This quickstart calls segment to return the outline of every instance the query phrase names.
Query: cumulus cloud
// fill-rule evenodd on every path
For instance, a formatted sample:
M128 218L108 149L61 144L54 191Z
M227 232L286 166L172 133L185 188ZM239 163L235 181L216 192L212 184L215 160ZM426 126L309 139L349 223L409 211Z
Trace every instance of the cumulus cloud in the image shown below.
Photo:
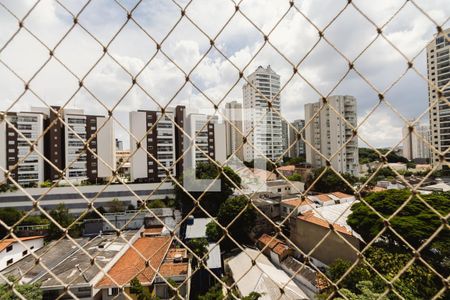
M409 60L414 59L415 66L421 74L426 75L426 61L423 49L433 36L437 26L410 2L391 20L404 1L353 1L363 15L350 4L330 25L333 19L346 5L347 1L297 1L296 5L309 20L290 7L288 1L256 0L243 1L240 9L251 21L236 12L232 1L205 0L183 1L143 1L133 12L133 19L126 24L126 11L115 3L105 0L92 1L79 15L78 24L68 33L73 24L72 14L77 16L86 1L61 1L65 8L53 1L44 0L40 2L25 20L24 25L50 49L56 48L54 55L63 62L63 66L53 58L34 78L35 73L49 57L49 50L22 28L9 45L5 45L18 29L18 21L0 6L0 60L12 69L26 82L31 79L30 87L48 104L59 105L69 102L68 106L89 107L89 112L102 113L115 106L114 116L128 128L128 111L158 107L154 100L161 106L183 104L190 108L211 109L212 105L205 95L214 103L221 101L241 100L243 80L239 80L239 68L248 76L258 65L271 65L281 76L284 87L282 94L282 115L290 121L304 117L304 104L318 100L321 95L336 94L354 95L358 101L359 121L377 104L379 92L386 93L386 99L407 119L416 117L427 108L427 83L411 69L405 73L408 61L385 40L376 34L376 27L383 27L383 33ZM401 119L384 108L375 112L361 128L360 132L373 146L392 146L401 139ZM39 105L39 101L29 92L16 102L23 91L23 82L0 63L0 109L25 110L32 105ZM450 9L446 0L416 0L417 4L440 25L449 18ZM24 17L36 1L0 1L20 19ZM354 70L346 74L349 64L324 39L320 40L315 26L324 31L326 39L350 60L355 60L355 68L364 76L364 81ZM136 1L122 0L122 5L129 10L134 8ZM126 131L116 126L119 137L128 143ZM293 64L298 65L302 78L296 74L291 80ZM78 89L78 78L83 78L84 84L95 97L84 88ZM135 86L129 91L134 76L142 88ZM181 16L180 8L188 4L185 17ZM103 46L107 46L111 57L103 54ZM215 39L215 45L220 52L210 46L210 39ZM264 43L263 34L270 34L268 43ZM185 72L192 82L185 83ZM157 51L156 44L160 44L163 53ZM401 80L392 86L393 82L402 76ZM364 15L376 24L369 22Z

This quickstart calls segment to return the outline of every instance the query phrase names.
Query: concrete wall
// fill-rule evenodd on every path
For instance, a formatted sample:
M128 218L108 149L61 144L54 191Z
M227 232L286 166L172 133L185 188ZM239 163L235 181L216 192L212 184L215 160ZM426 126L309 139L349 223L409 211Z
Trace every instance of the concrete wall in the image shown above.
M307 253L313 249L330 230L331 229L295 218L290 221L291 226L290 239L303 251ZM354 262L357 258L356 252L335 233L331 232L320 245L311 255L313 257L328 265L332 263L338 258ZM360 241L355 237L341 233L341 235L357 249L360 247Z
M98 131L97 136L97 153L99 157L97 167L98 165L98 177L108 178L112 176L111 168L114 169L116 165L115 158L115 142L113 126L113 120L105 117L98 117L97 120ZM102 160L105 162L103 164Z
M130 135L130 145L131 153L135 154L130 157L131 168L130 172L131 182L139 178L147 178L147 153L143 149L147 149L147 139L143 137L146 136L146 121L146 112L141 112L134 111L130 113L130 131L133 136ZM134 153L136 149L136 145L137 141L135 139L139 141L142 139L140 148Z

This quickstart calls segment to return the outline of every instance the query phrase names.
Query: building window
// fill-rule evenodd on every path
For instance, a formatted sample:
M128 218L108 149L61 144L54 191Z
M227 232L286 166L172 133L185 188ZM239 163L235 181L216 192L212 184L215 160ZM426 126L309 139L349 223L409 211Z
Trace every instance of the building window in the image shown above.
M22 252L22 255L25 256L28 254L28 250L26 250Z
M7 262L7 266L11 265L13 263L13 259L9 259Z
M6 252L9 252L13 250L13 245L9 245L8 247L7 245Z
M115 296L119 294L119 289L117 288L108 288L107 294L109 295L107 296Z

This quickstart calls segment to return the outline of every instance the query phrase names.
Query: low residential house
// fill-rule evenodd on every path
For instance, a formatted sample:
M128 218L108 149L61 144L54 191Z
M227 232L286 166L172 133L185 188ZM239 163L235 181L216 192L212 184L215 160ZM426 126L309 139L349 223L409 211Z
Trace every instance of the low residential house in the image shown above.
M378 187L384 190L399 189L404 189L405 187L405 185L395 181L382 180L377 182L376 187Z
M294 276L296 281L302 289L311 299L315 299L317 294L321 293L324 290L330 285L327 280L322 274L306 264L301 262L292 256L288 256L281 264L281 268L290 276Z
M343 203L351 202L355 201L355 196L346 194L341 192L332 192L334 193L323 194L308 196L308 199L313 202L321 206L333 205Z
M294 255L295 251L291 248L285 243L273 236L268 235L264 233L258 240L257 245L267 257L270 257L270 259L276 266L280 266L282 260L283 260L290 255Z
M304 183L296 181L278 180L274 180L272 181L267 181L266 184L266 188L267 192L281 196L285 196L287 195L300 193L304 191Z
M11 277L20 278L21 284L26 284L41 283L41 287L44 299L67 299L66 286L69 285L70 292L79 299L99 299L97 295L98 291L94 286L104 275L102 270L108 270L128 247L128 242L133 243L139 236L139 231L121 233L120 238L116 235L104 235L93 237L87 237L75 239L76 245L71 240L65 239L54 241L44 246L34 253L40 257L40 263L36 265L36 259L30 255L9 266L1 272L4 277ZM43 266L49 268L51 272L57 276L58 280L46 270ZM95 265L92 264L91 257L95 257Z
M334 193L325 194L311 195L304 197L299 197L287 199L281 201L281 217L285 218L288 216L295 217L308 211L319 207L344 203L352 202L356 200L355 196L350 195L340 192L332 192Z
M291 176L296 173L295 172L296 168L295 165L285 165L287 166L282 166L277 168L276 170L281 174L286 177Z
M136 291L133 290L130 283L133 279L137 279L144 288L151 294L161 299L168 299L172 297L172 289L168 286L166 281L170 279L175 282L180 293L184 297L188 297L188 292L190 288L190 262L188 261L186 249L172 249L173 238L166 236L145 236L137 239L129 249L121 256L96 285L95 287L100 290L101 299L105 300L112 299L122 300L121 299L137 298Z
M44 243L44 236L31 236L29 237L24 237L16 239L12 238L5 239L2 241L0 241L0 270L2 270L27 256L32 252L34 252L43 247Z
M281 216L284 220L287 216L294 217L298 216L298 215L303 213L314 208L318 207L318 204L315 203L309 199L309 197L304 198L298 197L295 198L287 199L281 201L280 205L281 209Z
M193 239L207 239L206 232L206 225L213 220L210 218L195 218L192 216L190 216L187 221L184 237L185 242L188 242ZM220 244L214 243L208 243L208 258L206 264L208 269L220 278L223 272L222 265L222 259L221 255ZM197 271L198 275L202 280L204 282L209 284L207 286L205 283L204 288L215 283L215 279L210 272L204 269L199 270L201 271ZM200 287L199 291L203 291L202 287Z
M103 233L114 232L118 229L125 230L138 230L144 226L147 227L164 226L167 233L172 229L178 228L176 225L182 220L181 212L172 208L154 208L149 210L128 210L124 212L114 213L104 213L103 218L89 219L83 220L83 235L88 236L94 236ZM178 233L179 229L175 231Z
M252 228L251 233L251 237L256 239L258 237L262 235L260 234L275 232L276 228L273 224L279 219L280 215L280 197L266 197L262 195L253 198L252 203L262 212L256 214L255 224Z
M429 185L422 187L419 189L420 193L425 194L429 194L435 192L449 192L450 190L450 185L447 184L441 180L437 180L437 183L435 184Z
M232 278L236 283L237 290L242 298L253 292L257 292L261 295L260 300L268 300L277 299L281 300L302 299L310 299L307 295L290 277L285 271L274 266L265 255L261 255L259 250L248 248L244 248L244 250L234 257L228 260L226 264L228 270ZM281 293L282 289L285 292Z
M326 266L332 263L338 259L342 259L354 262L357 258L357 250L361 249L364 242L360 236L350 228L346 221L348 216L352 211L348 208L354 203L350 202L345 203L320 207L315 210L308 211L294 219L290 221L290 239L300 249L306 254L310 253L313 263L318 266Z

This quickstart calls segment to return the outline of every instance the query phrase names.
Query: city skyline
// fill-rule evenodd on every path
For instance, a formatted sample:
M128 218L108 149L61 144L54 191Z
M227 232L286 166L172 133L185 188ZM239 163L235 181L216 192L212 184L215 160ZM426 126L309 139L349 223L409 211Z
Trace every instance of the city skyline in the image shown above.
M408 56L413 57L431 41L434 29L426 18L408 4L407 9L390 23L383 33ZM382 38L378 38L371 50L354 64L381 91L405 70L406 60ZM324 94L328 93L343 73L348 64L322 40L312 56L301 65L299 71ZM238 72L226 60L213 50L190 77L213 101L219 101L238 77ZM273 43L291 59L297 62L316 40L313 28L297 14L290 13L273 35ZM145 89L163 105L168 103L172 95L185 80L184 75L159 53L154 61L138 79ZM127 74L107 56L100 63L86 79L86 84L110 108L116 103L130 82ZM255 29L239 17L219 39L218 43L234 63L243 66L262 43ZM385 96L408 119L416 117L427 107L426 82L411 71ZM57 63L51 63L33 82L31 86L44 99L53 105L63 105L68 94L78 88L78 82ZM360 134L375 147L390 147L400 141L403 124L388 107L382 105L361 128ZM113 56L135 74L151 54L138 49L156 49L153 44L142 39L143 33L130 25L108 49ZM186 70L207 50L204 37L189 24L176 30L163 48ZM99 45L79 29L69 35L66 46L55 52L80 76L89 69L101 53ZM343 40L331 40L351 58L375 37L376 31L372 24L365 24L351 37L341 33L350 28L353 19L362 21L359 13L351 10L345 18L339 18L329 30L332 36L346 36ZM22 33L11 47L15 52L4 51L4 61L8 63L14 60L13 67L19 70L18 74L27 78L37 66L36 62L46 58L47 52L28 35ZM321 97L297 76L283 90L282 112L289 122L302 117L304 104ZM169 4L160 4L150 7L143 3L134 15L141 22L151 22L145 28L160 40L176 18L167 17L179 13ZM358 114L362 120L378 100L378 94L352 72L333 94L341 95L349 94L359 99ZM45 26L59 26L62 32L72 20L55 4L48 4L54 8L39 16L48 23L38 23L33 13L30 20L43 40L53 45L56 40L54 33L45 31ZM292 74L292 67L267 45L245 71L245 76L259 65L271 65L282 77L282 87ZM128 124L129 108L155 109L154 104L144 92L134 88L115 110L115 115L121 123ZM110 32L119 23L95 23L95 15L104 5L99 2L79 17L81 22L94 32L104 44L111 36ZM184 105L188 108L193 107L212 108L212 105L189 83L174 100L172 105ZM4 68L0 68L0 73L5 80L0 85L3 91L0 110L6 109L17 96L12 91L21 83ZM263 29L268 30L278 16L288 8L268 2L257 7L263 11L251 15L257 22L268 21ZM306 2L302 7L319 26L324 26L330 20L328 16L339 10L340 4L329 2L330 12L319 16L320 5ZM375 13L388 15L399 7L390 1L382 1L376 4L360 4L366 13ZM78 107L89 105L96 114L106 114L105 110L84 90L71 101ZM440 20L447 14L449 9L443 1L430 1L423 4L424 10ZM414 63L422 73L426 74L426 57L422 51ZM188 12L194 18L208 8L210 4L194 5ZM242 101L240 82L231 92L226 102L233 100ZM217 23L223 20L232 8L225 1L223 10L217 9ZM22 110L29 101L40 101L28 94L12 110ZM286 27L296 31L299 41L288 40L283 33ZM157 22L142 19L143 12L155 16L158 7L165 13L157 17ZM48 79L59 78L59 87L49 87L43 80L43 76ZM22 54L23 49L34 49L27 59L20 61L14 59ZM217 32L219 25L215 23L209 25L200 19L202 25L207 26L209 33ZM389 66L393 70L389 78L381 75L379 68ZM5 29L15 26L14 22L7 18L0 20ZM120 42L125 34L133 42L134 49ZM26 3L11 3L12 8L20 11L26 9ZM113 6L111 13L113 17L121 15L121 8ZM350 47L359 36L364 36L360 47ZM250 14L251 1L242 4L242 10ZM117 127L118 138L125 140L127 133ZM80 50L74 57L67 54L68 47ZM76 38L86 41L80 45L72 44ZM288 51L288 47L299 49L298 54ZM74 4L68 7L74 11L79 8ZM375 22L381 24L386 20L379 18ZM35 13L43 11L39 4ZM405 100L413 104L404 106ZM26 72L25 64L31 66ZM109 83L102 87L101 82ZM368 64L371 60L378 63Z

